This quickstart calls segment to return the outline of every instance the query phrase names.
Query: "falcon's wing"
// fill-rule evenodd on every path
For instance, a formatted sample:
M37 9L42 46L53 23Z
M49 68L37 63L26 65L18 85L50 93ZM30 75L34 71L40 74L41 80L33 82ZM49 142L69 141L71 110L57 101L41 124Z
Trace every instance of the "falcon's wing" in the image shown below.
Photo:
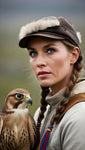
M31 148L31 149L35 150L38 142L37 141L37 131L34 119L33 118L29 113L28 115L28 128L30 136Z
M1 111L0 114L0 135L1 133L1 132L3 124L3 117Z

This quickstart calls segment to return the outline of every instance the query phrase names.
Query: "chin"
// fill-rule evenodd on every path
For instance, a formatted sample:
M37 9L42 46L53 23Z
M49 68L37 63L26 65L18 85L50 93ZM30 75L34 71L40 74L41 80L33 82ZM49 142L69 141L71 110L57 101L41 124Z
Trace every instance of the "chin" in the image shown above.
M44 81L45 82L40 82L40 85L43 87L51 87L53 85L51 83Z

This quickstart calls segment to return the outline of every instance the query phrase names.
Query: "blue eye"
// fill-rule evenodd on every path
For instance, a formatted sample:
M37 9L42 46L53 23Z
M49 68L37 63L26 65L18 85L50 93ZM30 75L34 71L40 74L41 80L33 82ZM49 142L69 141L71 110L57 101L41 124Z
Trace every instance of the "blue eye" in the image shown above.
M35 52L30 52L30 56L33 57L37 55L37 53Z
M51 54L55 52L55 50L53 49L48 49L48 53Z

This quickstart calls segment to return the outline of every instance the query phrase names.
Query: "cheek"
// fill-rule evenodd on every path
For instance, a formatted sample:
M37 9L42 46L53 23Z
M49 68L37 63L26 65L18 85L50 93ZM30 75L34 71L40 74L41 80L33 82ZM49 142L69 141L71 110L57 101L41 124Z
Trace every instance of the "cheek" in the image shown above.
M70 67L70 60L69 55L67 55L60 57L56 58L54 62L54 66L58 69L56 70L60 70L64 71L69 69Z
M35 66L35 63L30 59L30 65L32 69L34 72L34 74L36 70Z
M63 62L62 62L61 66L62 64L61 71L62 69L61 74L68 75L69 75L72 69L72 66L70 65L70 61L71 60L67 59Z

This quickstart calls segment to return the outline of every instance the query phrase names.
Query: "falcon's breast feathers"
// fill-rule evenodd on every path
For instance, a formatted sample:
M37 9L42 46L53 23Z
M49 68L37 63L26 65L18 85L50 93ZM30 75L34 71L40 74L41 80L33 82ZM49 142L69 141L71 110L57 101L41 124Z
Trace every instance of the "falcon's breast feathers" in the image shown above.
M7 97L4 105L2 111L0 111L0 150L28 150L37 149L35 148L37 145L37 135L36 126L33 118L28 112L28 103L31 103L32 105L32 100L29 94L29 92L23 89L15 89L9 93Z

